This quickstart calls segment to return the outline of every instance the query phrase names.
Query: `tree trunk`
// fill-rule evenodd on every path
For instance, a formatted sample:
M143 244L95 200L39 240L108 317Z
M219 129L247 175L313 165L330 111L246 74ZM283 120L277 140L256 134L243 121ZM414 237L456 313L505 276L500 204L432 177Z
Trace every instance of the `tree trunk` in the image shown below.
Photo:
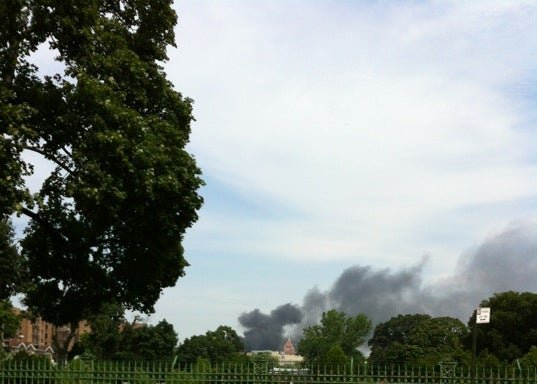
M70 345L75 336L77 332L77 324L72 324L61 327L57 327L53 337L53 341L56 363L61 367L65 365L67 361Z

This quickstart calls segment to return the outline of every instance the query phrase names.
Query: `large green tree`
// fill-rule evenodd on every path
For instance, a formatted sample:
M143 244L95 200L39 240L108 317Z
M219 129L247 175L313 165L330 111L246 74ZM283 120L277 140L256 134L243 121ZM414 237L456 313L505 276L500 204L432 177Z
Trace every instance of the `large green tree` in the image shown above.
M537 346L537 294L530 292L520 292L509 291L495 294L481 303L481 307L491 307L490 324L478 324L476 328L477 334L477 341L476 346L478 355L485 351L495 356L501 361L510 362L527 354L533 346ZM471 336L469 333L465 340L467 347L471 348ZM469 327L473 326L475 319L475 312L469 322Z
M174 355L178 342L178 337L172 325L164 319L155 325L137 322L131 323L127 322L120 307L114 304L107 304L99 315L90 318L91 332L83 335L76 346L76 354L88 354L100 360L158 360L171 359Z
M171 359L174 355L175 349L178 343L178 337L172 325L165 320L161 320L157 325L149 325L135 326L128 324L120 331L120 343L115 358L121 360L133 360L137 359L144 360L158 360Z
M10 338L15 336L17 330L20 324L21 317L14 312L12 306L10 302L6 300L0 300L0 343L6 338ZM4 346L0 345L0 349Z
M324 363L331 359L337 352L342 351L346 357L361 358L362 356L358 349L366 340L367 335L371 332L372 325L371 321L363 313L356 316L348 316L344 313L336 310L330 310L323 313L320 323L309 327L304 330L303 336L298 345L298 353L303 356L308 363Z
M205 359L212 363L218 363L226 361L230 361L238 358L244 351L244 345L241 339L238 335L235 330L228 326L220 326L214 331L209 331L202 335L196 335L186 339L177 349L177 354L181 363L186 364L193 364L199 359Z
M177 18L169 0L5 0L0 3L0 213L2 220L15 213L26 216L29 222L20 245L22 254L28 261L29 288L24 301L34 313L57 325L70 325L73 331L78 321L98 311L102 303L116 301L125 308L147 313L151 311L163 288L174 285L188 264L183 255L182 240L185 232L196 220L203 199L196 192L203 183L194 158L184 150L190 135L191 101L176 91L166 77L160 63L167 61L166 48L175 44L174 29ZM52 168L37 191L30 190L27 176ZM31 62L38 49L41 56L46 52L57 61L56 65L38 67ZM57 351L64 357L73 333L66 340L56 342Z
M375 328L373 336L369 341L371 352L369 358L372 363L393 363L397 364L410 363L437 363L443 360L453 360L461 353L460 338L467 333L466 327L460 320L449 317L440 317L434 318L426 314L411 314L395 316L383 323L379 323Z
M11 221L7 218L0 218L0 300L7 300L15 293L21 289L21 284L23 280L24 272L24 263L22 258L17 249L13 240L13 231Z

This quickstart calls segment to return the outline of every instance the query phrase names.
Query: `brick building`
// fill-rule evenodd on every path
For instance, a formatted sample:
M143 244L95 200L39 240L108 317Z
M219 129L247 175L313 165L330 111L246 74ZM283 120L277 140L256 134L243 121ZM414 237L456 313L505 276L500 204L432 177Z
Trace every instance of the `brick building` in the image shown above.
M20 324L15 336L13 338L4 340L4 344L9 347L12 351L18 352L23 350L31 354L43 354L52 356L54 353L53 336L57 334L59 339L66 338L70 330L68 326L57 327L39 317L33 319L28 317L18 308L13 308L14 312L21 317ZM91 331L89 324L85 321L81 321L78 326L75 337L71 343L71 347L81 335Z

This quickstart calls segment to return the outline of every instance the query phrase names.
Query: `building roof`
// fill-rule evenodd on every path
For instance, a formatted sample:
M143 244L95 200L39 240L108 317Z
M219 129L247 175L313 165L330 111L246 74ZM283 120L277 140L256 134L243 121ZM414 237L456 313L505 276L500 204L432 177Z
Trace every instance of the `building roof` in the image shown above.
M295 350L292 342L290 338L288 338L283 348L283 351L285 355L295 355Z

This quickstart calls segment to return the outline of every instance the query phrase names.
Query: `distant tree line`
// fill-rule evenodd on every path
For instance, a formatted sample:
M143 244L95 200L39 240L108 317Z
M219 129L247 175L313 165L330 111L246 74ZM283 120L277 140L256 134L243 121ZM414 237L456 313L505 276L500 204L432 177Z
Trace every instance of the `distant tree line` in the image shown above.
M371 351L366 362L373 364L401 364L428 365L446 362L453 362L463 366L470 366L472 359L472 340L476 313L472 313L467 324L451 317L432 317L427 314L400 314L375 326L371 338L366 342ZM537 294L529 292L517 292L510 291L495 294L481 303L480 307L491 307L492 313L490 323L476 325L476 364L494 366L515 363L519 366L537 366ZM371 333L371 323L362 315L347 317L343 313L332 310L323 314L320 324L305 329L303 337L298 346L298 352L304 356L307 363L347 364L351 358L356 362L363 362L367 359L359 352L359 347L365 347L365 337Z
M375 325L363 313L352 317L335 309L323 313L319 323L305 328L296 351L305 358L303 364L339 367L351 364L434 365L441 363L455 363L464 367L470 367L472 359L472 336L475 314L470 314L467 325L453 317L433 317L427 314L401 314ZM247 355L242 339L236 331L228 326L221 326L204 334L191 336L178 345L178 336L172 325L164 320L153 326L140 321L126 322L123 307L110 304L103 307L101 312L89 318L92 331L82 336L70 351L70 357L85 355L101 360L173 360L184 366L197 364L248 363L276 366L279 362L269 354ZM476 325L476 365L497 366L514 363L518 367L537 367L537 293L509 291L495 294L482 302L480 306L493 308L490 323ZM0 322L3 326L2 332L6 338L13 335L20 319L14 314L8 301L0 301ZM363 351L368 348L370 353L367 357Z
M372 364L390 364L433 365L441 363L456 363L461 366L470 367L472 359L472 334L475 321L475 313L470 313L467 324L453 317L433 317L427 314L401 314L375 325L363 313L352 317L335 309L323 313L319 323L305 328L296 351L304 357L306 365L316 364L332 366L367 363ZM495 294L481 303L480 307L492 307L491 323L476 325L476 364L491 366L506 364L537 367L537 293L509 291ZM243 361L244 349L240 338L230 327L220 327L215 331L211 331L185 340L176 350L179 361L186 363L194 363L200 359L212 363ZM370 353L366 357L363 351L368 349Z

